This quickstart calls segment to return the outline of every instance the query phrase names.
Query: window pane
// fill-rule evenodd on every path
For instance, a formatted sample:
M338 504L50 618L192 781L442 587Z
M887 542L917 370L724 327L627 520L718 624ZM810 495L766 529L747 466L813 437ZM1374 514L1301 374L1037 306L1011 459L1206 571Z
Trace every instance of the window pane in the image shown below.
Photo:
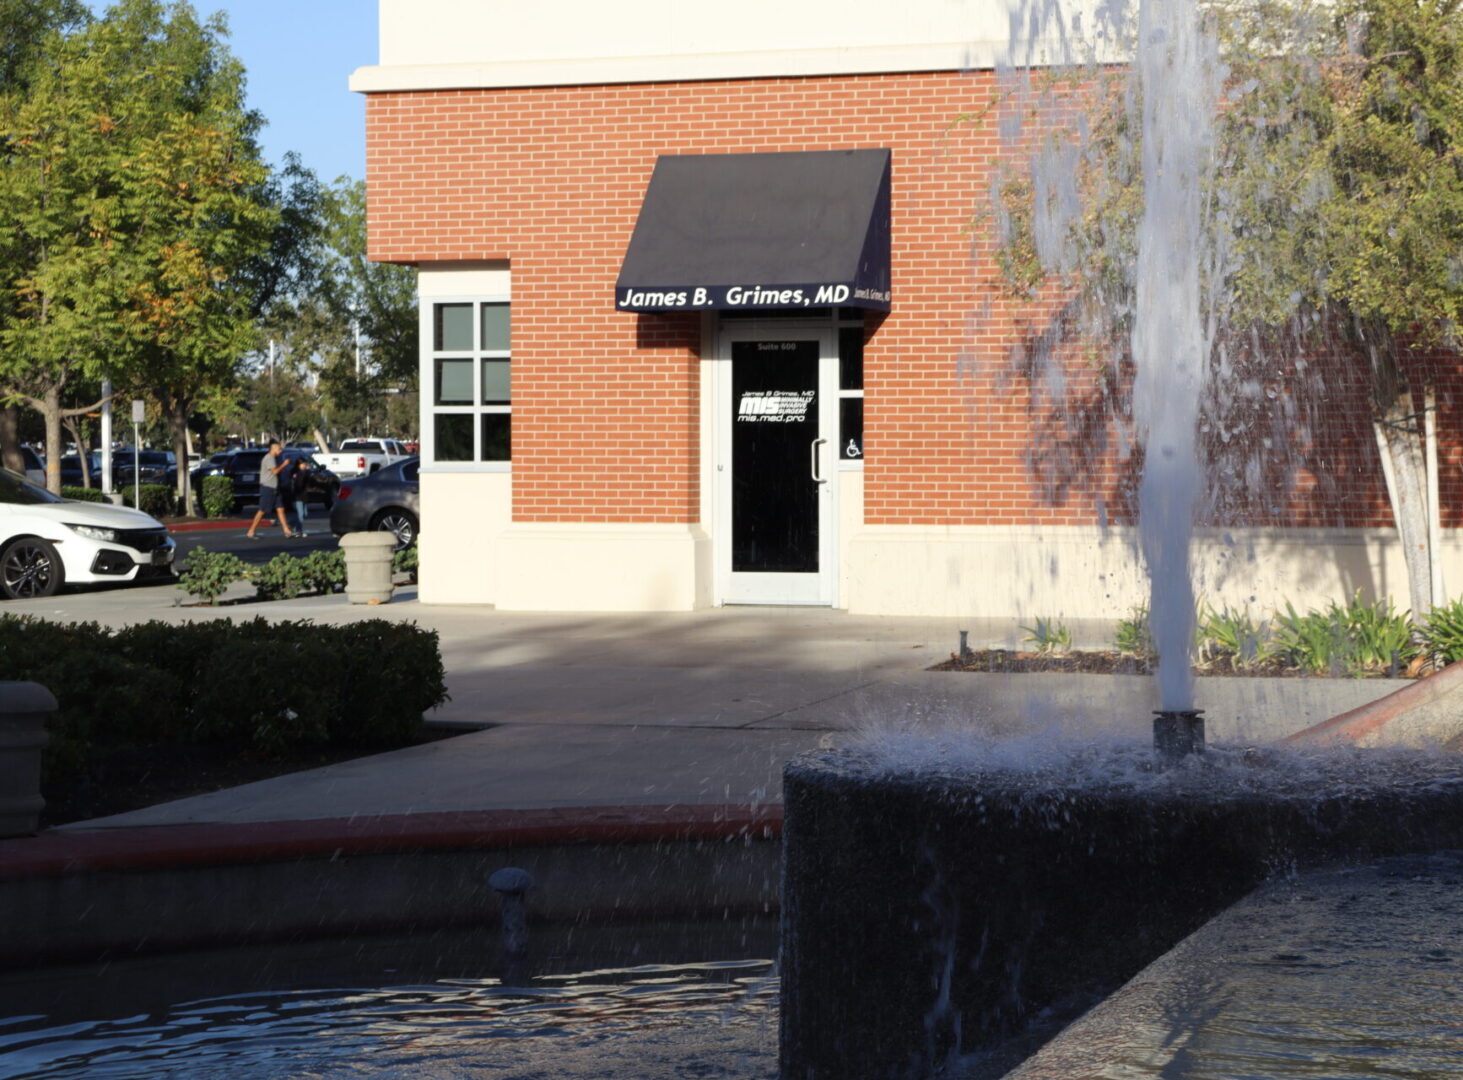
M839 403L840 415L840 460L863 460L863 412L864 400L860 398L842 398Z
M473 461L473 416L469 414L437 414L435 418L435 460L439 462Z
M838 347L839 351L840 389L850 390L863 388L863 348L864 344L862 327L844 327L839 329Z
M483 304L481 311L481 348L486 351L506 351L510 349L510 317L508 304Z
M482 427L482 461L511 461L511 414L503 413L485 413L481 415Z
M449 404L458 404L469 405L473 403L473 389L472 385L473 363L470 359L457 360L437 359L435 363L436 381L435 403L440 405Z
M472 334L472 304L440 304L435 306L435 320L434 351L466 351L473 349Z
M483 359L482 364L482 404L508 404L510 400L510 362L505 359Z

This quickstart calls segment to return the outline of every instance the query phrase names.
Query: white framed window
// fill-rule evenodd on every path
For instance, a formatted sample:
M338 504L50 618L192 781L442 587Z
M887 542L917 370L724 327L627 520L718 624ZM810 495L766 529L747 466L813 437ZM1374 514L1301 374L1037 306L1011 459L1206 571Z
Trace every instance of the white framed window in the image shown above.
M507 468L511 460L511 315L508 295L464 297L422 296L422 460L427 467L458 470Z

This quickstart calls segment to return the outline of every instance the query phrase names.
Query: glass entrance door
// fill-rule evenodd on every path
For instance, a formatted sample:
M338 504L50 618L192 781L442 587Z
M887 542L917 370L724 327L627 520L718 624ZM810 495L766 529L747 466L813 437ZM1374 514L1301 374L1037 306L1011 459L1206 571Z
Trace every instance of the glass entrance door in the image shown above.
M838 457L827 428L836 404L836 364L826 332L766 334L739 327L727 334L725 355L730 361L723 408L725 422L718 471L724 491L721 537L723 600L730 603L825 604L833 603L833 468Z

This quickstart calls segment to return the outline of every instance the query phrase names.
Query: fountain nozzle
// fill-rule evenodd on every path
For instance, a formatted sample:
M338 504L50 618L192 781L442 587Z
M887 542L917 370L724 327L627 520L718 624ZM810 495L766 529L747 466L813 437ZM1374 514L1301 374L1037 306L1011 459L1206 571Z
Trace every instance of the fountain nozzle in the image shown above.
M1153 725L1154 747L1163 756L1170 759L1178 759L1188 755L1202 752L1205 744L1205 730L1202 716L1203 710L1188 709L1184 710L1156 710Z

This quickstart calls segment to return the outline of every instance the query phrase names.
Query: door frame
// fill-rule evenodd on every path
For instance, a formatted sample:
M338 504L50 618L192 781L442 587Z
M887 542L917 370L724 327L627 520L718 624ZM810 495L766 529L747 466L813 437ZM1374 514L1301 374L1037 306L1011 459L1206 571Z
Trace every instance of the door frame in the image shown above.
M713 333L716 362L711 388L713 427L710 443L713 492L713 602L718 605L838 606L838 569L839 367L837 327L827 320L740 319L718 321ZM732 344L738 341L817 340L819 348L817 437L824 440L817 450L820 467L818 571L810 574L734 573L732 569L732 363Z

